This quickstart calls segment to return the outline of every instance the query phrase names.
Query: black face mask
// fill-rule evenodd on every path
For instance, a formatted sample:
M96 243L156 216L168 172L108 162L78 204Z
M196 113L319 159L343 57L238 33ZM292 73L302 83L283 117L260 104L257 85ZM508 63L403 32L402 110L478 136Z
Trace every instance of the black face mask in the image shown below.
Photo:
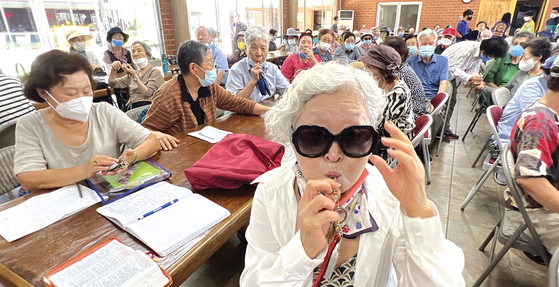
M473 17L471 16L467 16L467 20L472 20Z

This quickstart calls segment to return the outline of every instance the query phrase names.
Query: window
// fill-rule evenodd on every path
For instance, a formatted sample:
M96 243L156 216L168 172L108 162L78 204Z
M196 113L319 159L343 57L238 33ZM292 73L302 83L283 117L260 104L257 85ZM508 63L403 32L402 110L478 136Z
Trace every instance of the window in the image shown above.
M400 3L379 3L377 11L377 21L376 23L378 27L387 27L393 31L397 31L398 27L402 27L406 29L413 28L417 31L420 18L421 7L422 3L420 2L404 2Z

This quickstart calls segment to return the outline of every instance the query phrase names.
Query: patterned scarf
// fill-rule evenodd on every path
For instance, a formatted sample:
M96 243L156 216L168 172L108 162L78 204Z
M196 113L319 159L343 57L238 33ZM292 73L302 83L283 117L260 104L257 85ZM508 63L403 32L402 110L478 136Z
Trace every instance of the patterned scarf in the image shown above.
M362 184L358 191L346 202L338 202L341 208L338 212L340 215L341 222L339 223L342 230L342 234L343 238L354 239L358 236L365 233L377 231L379 228L373 217L370 214L368 208L367 193L364 184ZM296 162L292 168L296 175L297 183L300 195L302 197L304 191L307 183L307 181L304 177L297 163Z

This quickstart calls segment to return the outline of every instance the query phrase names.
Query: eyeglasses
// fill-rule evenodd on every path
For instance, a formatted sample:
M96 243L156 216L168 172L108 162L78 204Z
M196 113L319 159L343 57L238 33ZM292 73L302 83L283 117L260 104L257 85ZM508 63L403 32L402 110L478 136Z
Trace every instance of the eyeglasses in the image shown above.
M122 40L125 38L122 36L113 36L112 39L117 40Z
M361 125L351 126L346 128L338 134L334 135L325 128L320 126L312 125L304 125L299 127L292 135L292 141L298 153L303 156L311 158L316 158L325 155L329 150L333 142L336 141L345 155L352 158L360 158L372 153L379 145L379 136L372 126Z

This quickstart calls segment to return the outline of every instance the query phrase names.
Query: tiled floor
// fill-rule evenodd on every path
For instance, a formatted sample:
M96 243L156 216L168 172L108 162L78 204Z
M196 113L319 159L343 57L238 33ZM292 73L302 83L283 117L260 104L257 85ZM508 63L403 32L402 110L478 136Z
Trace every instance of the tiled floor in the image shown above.
M475 169L470 167L475 157L485 142L489 133L487 118L483 115L475 129L464 141L458 140L443 144L440 157L433 156L432 170L433 182L427 186L428 197L437 205L447 238L461 247L465 255L465 267L463 273L467 286L471 286L484 270L488 260L488 253L477 250L499 219L499 206L503 205L502 192L505 188L498 185L490 178L462 213L460 207L471 188L483 173L480 162ZM227 243L192 275L182 286L204 287L219 286L238 286L239 276L243 267L244 247L234 235ZM482 285L487 287L502 286L512 287L547 286L547 268L536 264L527 259L523 253L516 250L510 250ZM470 111L472 98L466 99L464 92L459 97L452 120L452 130L462 136L474 115ZM497 251L502 245L497 244Z

